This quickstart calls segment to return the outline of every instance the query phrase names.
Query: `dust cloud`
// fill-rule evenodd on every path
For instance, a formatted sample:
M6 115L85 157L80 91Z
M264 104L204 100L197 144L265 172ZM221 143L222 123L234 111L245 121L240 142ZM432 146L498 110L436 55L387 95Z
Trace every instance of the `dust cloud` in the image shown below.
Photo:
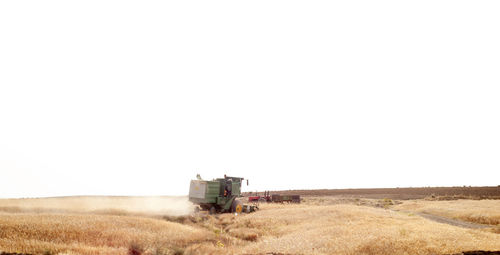
M188 198L184 196L180 197L169 197L165 196L159 197L123 197L101 196L82 196L80 197L67 197L45 198L11 199L0 199L0 212L17 213L90 213L118 215L137 214L178 216L190 214L194 210L194 205L188 201Z

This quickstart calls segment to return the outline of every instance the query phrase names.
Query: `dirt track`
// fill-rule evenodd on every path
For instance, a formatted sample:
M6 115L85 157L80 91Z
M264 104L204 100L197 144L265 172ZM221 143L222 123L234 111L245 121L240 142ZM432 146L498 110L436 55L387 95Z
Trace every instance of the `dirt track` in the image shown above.
M431 214L405 211L400 211L398 212L412 213L430 220L437 222L464 228L477 229L487 228L491 227L491 226L479 224L468 222L463 221L450 218Z

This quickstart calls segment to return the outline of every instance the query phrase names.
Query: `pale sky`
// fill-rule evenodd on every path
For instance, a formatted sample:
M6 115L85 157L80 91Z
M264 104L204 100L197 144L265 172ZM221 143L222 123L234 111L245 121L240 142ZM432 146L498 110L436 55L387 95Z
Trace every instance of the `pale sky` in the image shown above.
M478 185L499 185L500 178L500 1L423 0L413 1L296 1L292 0L276 1L73 1L0 1L0 197L25 197L83 195L185 195L197 173L208 179L229 175L251 179L246 191L292 189Z

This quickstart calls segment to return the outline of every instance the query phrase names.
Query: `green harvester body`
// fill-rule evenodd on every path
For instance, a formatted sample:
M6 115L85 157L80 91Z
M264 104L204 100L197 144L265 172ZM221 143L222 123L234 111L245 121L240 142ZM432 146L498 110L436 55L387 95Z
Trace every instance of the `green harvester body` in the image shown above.
M200 206L201 210L207 210L212 213L219 212L235 212L238 205L240 205L242 211L250 212L255 210L256 206L243 205L238 201L236 199L241 196L241 185L244 179L239 177L233 177L225 176L225 178L218 178L211 181L203 180L200 178L197 180L191 180L189 195L189 201Z

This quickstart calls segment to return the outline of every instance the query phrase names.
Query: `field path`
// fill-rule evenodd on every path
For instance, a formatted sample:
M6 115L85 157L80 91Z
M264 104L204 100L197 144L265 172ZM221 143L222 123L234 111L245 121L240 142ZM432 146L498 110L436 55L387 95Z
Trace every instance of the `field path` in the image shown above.
M423 213L415 213L420 216L437 222L465 228L478 229L491 227L491 226L474 223L464 221L450 218L431 214Z
M437 215L419 212L404 211L400 211L398 212L412 213L414 214L425 218L436 222L447 224L459 227L474 229L477 229L488 228L492 226L468 222Z

